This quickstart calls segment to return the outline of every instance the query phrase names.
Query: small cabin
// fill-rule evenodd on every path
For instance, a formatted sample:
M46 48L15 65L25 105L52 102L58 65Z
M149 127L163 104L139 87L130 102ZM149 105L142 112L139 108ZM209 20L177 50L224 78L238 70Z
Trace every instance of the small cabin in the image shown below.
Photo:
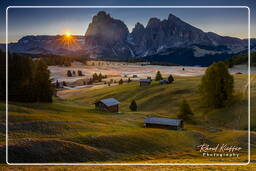
M106 110L104 111L112 112L116 112L116 114L119 110L119 106L120 102L113 98L109 98L107 99L103 99L98 101L94 103L95 105L95 109Z
M169 81L167 80L161 80L158 82L162 85L165 84L169 84Z
M179 119L174 119L159 117L147 117L144 121L144 127L147 128L159 128L175 130L179 130L183 128L183 120Z
M141 87L145 86L149 86L151 84L151 80L147 79L141 79L139 80L140 84Z

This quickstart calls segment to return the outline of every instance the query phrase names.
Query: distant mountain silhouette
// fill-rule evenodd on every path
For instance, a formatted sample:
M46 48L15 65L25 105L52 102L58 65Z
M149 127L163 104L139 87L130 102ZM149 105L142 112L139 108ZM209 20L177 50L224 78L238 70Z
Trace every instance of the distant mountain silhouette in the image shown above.
M84 36L73 36L73 42L68 45L63 42L63 36L27 36L22 38L16 43L9 44L9 48L11 52L48 54L46 53L76 56L85 56L93 58L144 58L150 61L168 62L186 65L208 65L215 61L223 60L235 54L245 52L248 46L248 40L225 36L221 36L212 32L205 32L183 21L172 14L169 14L168 18L163 20L156 18L150 18L146 26L139 23L136 24L131 33L129 31L123 21L112 18L111 16L104 11L100 11L98 14L94 16L86 31ZM256 49L256 39L251 39L251 43L252 51ZM2 44L0 48L5 49L5 48Z

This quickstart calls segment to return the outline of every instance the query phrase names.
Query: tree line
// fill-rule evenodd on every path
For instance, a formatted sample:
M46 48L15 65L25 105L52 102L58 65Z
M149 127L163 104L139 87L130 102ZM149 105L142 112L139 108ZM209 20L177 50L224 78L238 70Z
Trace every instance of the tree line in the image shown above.
M16 54L8 54L8 101L27 102L52 102L52 97L55 91L50 79L50 72L47 68L47 66L43 60L34 60L30 57L25 57L24 55ZM5 82L6 84L5 75L6 71L2 72L2 68L5 68L6 66L4 62L5 60L5 52L0 53L1 62L0 66L1 70L1 92L0 96L1 100L6 100L5 91Z
M84 64L87 64L88 59L87 58L79 57L72 57L59 55L49 54L27 54L19 53L19 55L25 57L29 57L33 59L41 59L46 65L51 66L71 66L72 62L76 61L80 62Z

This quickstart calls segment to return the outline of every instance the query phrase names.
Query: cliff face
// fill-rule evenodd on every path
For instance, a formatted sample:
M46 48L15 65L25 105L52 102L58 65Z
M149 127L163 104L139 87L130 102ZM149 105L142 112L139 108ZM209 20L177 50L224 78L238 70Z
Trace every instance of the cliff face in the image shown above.
M131 56L129 48L127 43L126 42L127 37L129 33L127 26L121 21L119 20L113 19L110 15L103 11L100 11L97 15L93 17L92 22L90 23L88 28L85 34L85 49L86 49L92 52L92 57L122 57L127 57Z

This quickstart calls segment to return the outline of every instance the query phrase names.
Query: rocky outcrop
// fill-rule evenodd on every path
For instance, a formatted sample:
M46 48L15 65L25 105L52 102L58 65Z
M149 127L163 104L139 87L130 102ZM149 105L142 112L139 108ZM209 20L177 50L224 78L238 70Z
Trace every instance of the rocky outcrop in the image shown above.
M116 57L118 58L123 57L127 57L131 56L131 55L127 42L126 42L129 32L127 27L121 20L113 19L110 15L103 11L100 11L98 14L93 17L92 21L89 25L87 30L85 34L85 48L90 51L92 52L92 57Z

